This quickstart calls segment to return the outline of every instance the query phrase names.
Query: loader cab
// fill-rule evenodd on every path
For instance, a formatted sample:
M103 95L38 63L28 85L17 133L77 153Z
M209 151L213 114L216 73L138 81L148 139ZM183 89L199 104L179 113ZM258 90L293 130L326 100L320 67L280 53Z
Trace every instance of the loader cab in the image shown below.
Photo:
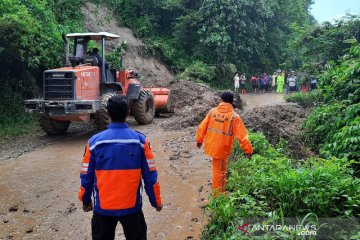
M67 51L67 60L73 68L77 66L86 65L98 66L99 67L101 82L103 84L109 85L108 83L116 83L116 69L111 69L109 65L106 61L106 49L105 45L106 41L110 41L119 38L120 36L111 33L105 32L100 32L98 33L75 33L67 34L66 38L71 40L73 43L73 51L71 56ZM96 56L92 53L88 54L88 44L91 39L101 44L101 55Z

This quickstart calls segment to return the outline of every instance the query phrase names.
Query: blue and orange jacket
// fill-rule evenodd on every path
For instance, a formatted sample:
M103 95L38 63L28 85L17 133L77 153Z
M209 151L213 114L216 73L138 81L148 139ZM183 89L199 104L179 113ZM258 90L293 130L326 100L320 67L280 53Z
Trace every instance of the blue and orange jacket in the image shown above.
M152 153L150 144L144 135L129 128L126 123L111 123L107 130L93 136L89 141L86 147L80 172L81 184L80 190L78 196L80 201L89 205L93 194L94 211L103 215L112 216L122 216L134 213L141 209L142 205L142 183L141 178L143 178L145 189L150 201L151 205L156 208L162 205L162 200L160 194L160 186L154 158Z

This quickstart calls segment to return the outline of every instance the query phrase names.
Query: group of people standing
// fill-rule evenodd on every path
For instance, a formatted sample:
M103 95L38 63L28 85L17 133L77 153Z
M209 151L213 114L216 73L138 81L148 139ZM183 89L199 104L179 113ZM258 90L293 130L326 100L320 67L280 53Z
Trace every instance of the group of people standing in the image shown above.
M265 73L261 75L254 75L250 78L250 82L251 88L253 93L260 93L271 92L275 91L277 93L283 93L285 86L286 88L286 94L301 90L303 92L308 92L308 87L306 83L301 84L301 88L298 88L298 78L294 71L290 71L290 73L286 75L285 69L284 71L277 70L272 75ZM235 93L239 93L239 86L242 93L246 93L246 77L244 72L239 78L239 73L236 73L233 80L234 80ZM310 86L311 90L317 89L317 80L314 76L310 76Z

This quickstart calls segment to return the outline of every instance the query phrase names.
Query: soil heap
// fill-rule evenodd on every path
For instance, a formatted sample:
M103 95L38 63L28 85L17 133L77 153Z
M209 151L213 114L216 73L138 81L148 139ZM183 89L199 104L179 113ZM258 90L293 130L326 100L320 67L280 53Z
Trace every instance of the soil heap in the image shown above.
M210 87L205 84L199 84L184 80L175 80L170 82L169 88L171 89L172 99L172 104L174 108L176 116L162 123L162 127L167 130L180 130L189 127L198 125L202 120L210 109L216 106L221 99L217 96L216 96L214 92Z
M307 112L297 104L291 103L282 103L282 104L257 108L247 111L242 114L242 118L247 128L256 132L260 131L264 133L264 134L272 145L278 144L281 138L285 139L289 143L287 148L289 155L297 159L305 158L312 155L312 154L305 146L300 137L301 129L301 125L306 116Z

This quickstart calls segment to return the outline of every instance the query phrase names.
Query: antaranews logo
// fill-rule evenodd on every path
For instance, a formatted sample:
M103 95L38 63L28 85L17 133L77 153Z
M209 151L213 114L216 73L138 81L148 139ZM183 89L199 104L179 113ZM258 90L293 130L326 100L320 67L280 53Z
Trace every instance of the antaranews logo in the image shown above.
M260 224L256 224L246 223L238 227L238 230L241 231L246 234L253 233L258 231L269 232L287 232L296 231L298 235L305 236L316 236L317 234L317 226L313 225L280 225Z
M360 218L351 217L343 218L320 218L307 216L302 218L285 218L281 219L277 218L246 218L238 219L239 226L236 229L240 235L255 236L260 236L264 235L269 236L274 236L274 240L279 236L288 236L289 239L297 238L305 239L309 238L324 239L358 239L360 231Z
M245 233L245 234L249 234L248 230L249 228L249 223L245 223L247 224L244 224L238 227L238 231L239 230Z

